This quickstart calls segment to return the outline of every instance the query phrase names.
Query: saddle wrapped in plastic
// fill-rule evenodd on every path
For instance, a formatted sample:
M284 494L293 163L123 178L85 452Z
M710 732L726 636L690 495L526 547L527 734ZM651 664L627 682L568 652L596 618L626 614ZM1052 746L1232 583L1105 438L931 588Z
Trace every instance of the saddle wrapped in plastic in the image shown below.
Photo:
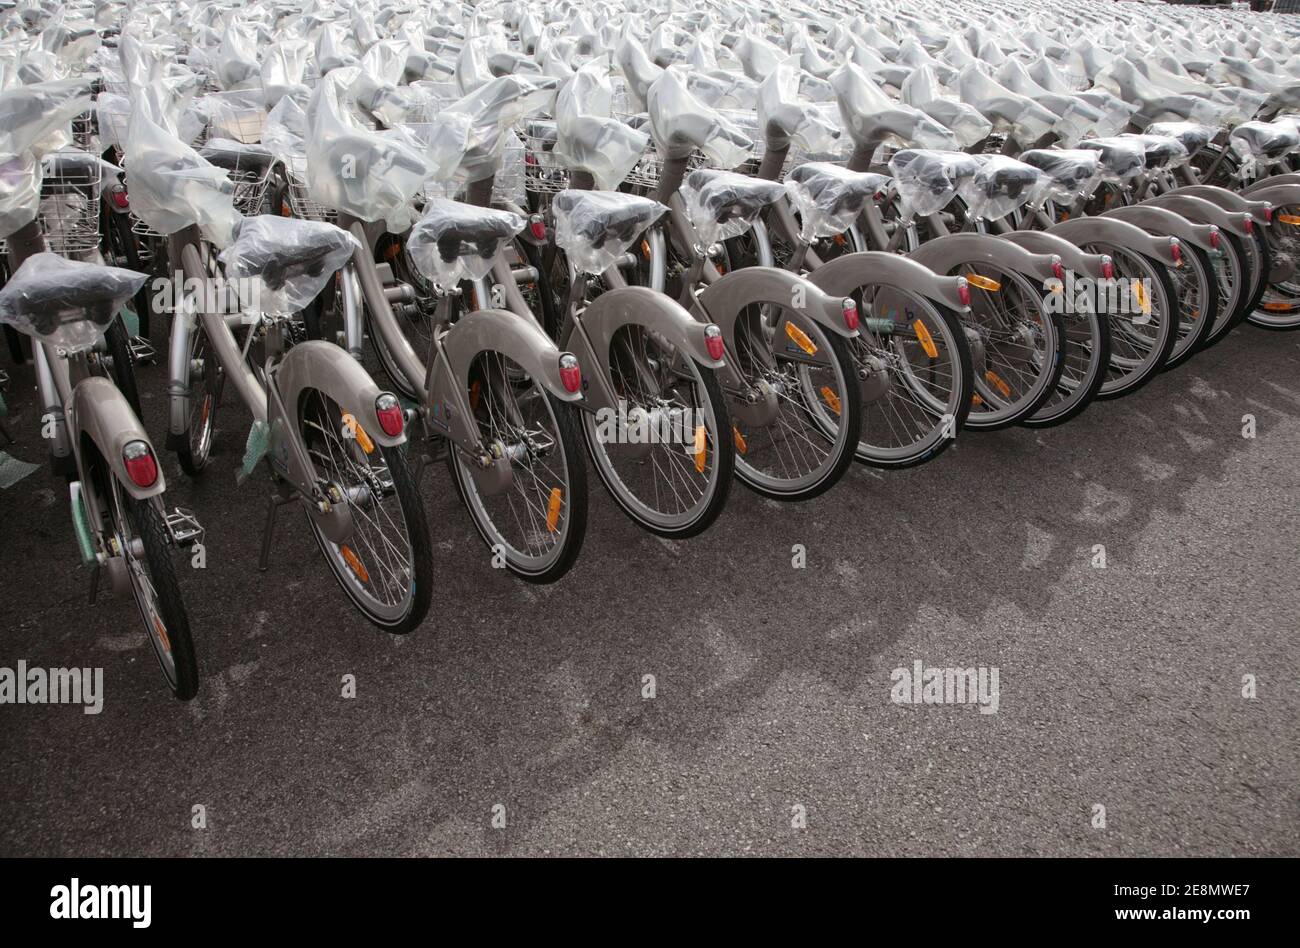
M476 280L485 277L491 270L494 259L504 244L522 231L526 223L524 218L512 212L480 207L446 199L434 199L427 202L423 214L413 227L407 241L408 250L415 265L425 277L443 287L451 287L463 280Z
M843 234L861 214L867 203L890 186L890 177L880 174L850 171L838 165L826 162L812 162L798 165L785 176L785 187L792 204L799 213L801 222L801 237L807 241Z
M29 256L0 290L0 321L44 342L73 352L93 347L121 305L135 295L148 279L147 275L130 270L70 260L48 251Z
M916 149L904 149L895 154L889 164L898 191L905 217L932 215L943 209L957 193L958 185L963 178L974 175L980 167L974 157L960 152L945 152Z
M237 281L242 310L250 315L284 316L300 312L308 306L360 245L351 234L330 223L300 220L273 215L261 215L242 219L237 229L235 240L219 255L227 277Z
M1049 184L1042 172L1035 167L1005 155L983 155L975 157L979 167L974 174L961 179L958 184L958 192L967 205L970 214L974 219L988 221L1001 219L1023 205L1037 205L1045 197Z
M365 129L351 115L341 101L341 86L350 79L344 72L322 78L308 106L307 172L309 196L317 203L366 221L385 221L393 232L401 232L409 225L413 212L411 201L430 171L427 160L415 148Z
M753 141L730 121L702 102L687 89L686 74L676 66L665 71L649 90L648 101L651 133L661 153L668 159L686 158L698 148L714 164L722 168L734 168L744 162L753 151Z
M1106 138L1086 139L1078 144L1078 148L1097 151L1100 155L1100 170L1101 180L1113 183L1118 183L1140 175L1146 168L1146 151L1141 142L1135 140L1130 136L1116 136Z
M600 189L615 189L641 160L649 141L648 134L630 127L611 117L613 90L602 64L598 61L583 66L565 84L556 99L556 139L553 155L564 168L589 172Z
M595 275L605 272L624 254L636 239L669 208L652 199L615 191L588 191L567 189L556 195L552 204L556 222L555 242L566 254L577 271Z
M1053 130L1059 121L1055 113L1031 99L1007 89L972 64L961 70L956 81L956 88L962 100L975 108L994 124L995 129L1007 131L1021 144L1031 145Z
M1185 163L1189 157L1186 149L1177 138L1150 134L1124 135L1118 137L1139 142L1143 148L1146 170L1163 170Z
M1183 146L1190 157L1208 144L1216 136L1216 130L1210 126L1194 122L1178 121L1154 122L1145 129L1146 134L1176 138Z
M702 246L707 247L716 242L738 236L749 230L764 208L783 197L786 190L781 183L752 178L735 172L707 169L700 169L687 174L680 191L688 215Z
M1077 198L1090 196L1100 182L1102 173L1100 152L1082 149L1057 150L1053 149L1038 149L1025 152L1019 156L1021 161L1040 170L1047 179L1049 198L1064 203L1071 203Z
M136 107L129 124L125 152L130 184L131 210L152 229L163 235L170 235L197 223L205 236L220 248L229 244L239 215L233 207L234 188L225 171L202 158L194 149L154 122L143 108Z
M1275 161L1300 148L1300 138L1295 127L1289 122L1270 123L1254 121L1241 124L1230 133L1229 145L1240 159L1243 172L1249 176L1257 175L1259 163Z

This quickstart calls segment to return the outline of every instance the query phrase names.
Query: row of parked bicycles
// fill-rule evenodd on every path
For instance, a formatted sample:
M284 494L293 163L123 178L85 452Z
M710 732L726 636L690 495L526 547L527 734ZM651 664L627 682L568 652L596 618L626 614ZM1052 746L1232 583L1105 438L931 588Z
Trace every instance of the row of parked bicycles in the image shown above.
M46 3L23 0L0 11L0 229L6 241L0 307L14 361L31 361L53 470L66 477L78 547L95 580L135 600L170 687L183 700L197 693L198 663L173 556L204 536L195 512L166 505L164 466L141 421L136 365L166 364L167 449L187 477L205 477L218 437L241 451L240 477L262 477L269 494L260 566L268 568L278 508L298 506L343 594L378 628L404 634L424 623L435 591L433 549L421 492L430 461L442 460L492 558L527 582L555 582L577 561L588 524L589 469L632 521L663 538L696 536L722 515L734 481L777 501L801 502L833 488L853 462L896 469L932 461L966 431L1063 424L1098 401L1127 395L1246 324L1279 331L1300 327L1300 57L1294 53L1300 22L1234 10L1103 3L849 3L485 2L472 7L361 3ZM252 417L251 430L233 431L232 401Z

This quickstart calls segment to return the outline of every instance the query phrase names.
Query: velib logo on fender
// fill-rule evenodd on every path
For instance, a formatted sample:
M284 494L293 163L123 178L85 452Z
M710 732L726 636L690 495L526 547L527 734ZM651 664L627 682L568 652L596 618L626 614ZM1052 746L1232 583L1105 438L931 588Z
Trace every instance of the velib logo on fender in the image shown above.
M149 928L151 921L151 885L81 885L78 879L74 877L69 886L59 885L52 888L50 914L53 919L130 919L135 929Z

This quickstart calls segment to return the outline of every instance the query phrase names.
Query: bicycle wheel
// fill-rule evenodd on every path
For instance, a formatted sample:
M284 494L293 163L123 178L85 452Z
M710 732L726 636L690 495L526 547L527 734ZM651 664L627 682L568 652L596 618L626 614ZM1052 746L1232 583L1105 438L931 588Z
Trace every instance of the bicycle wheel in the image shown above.
M509 460L511 477L508 487L498 494L481 489L469 465L474 464L453 445L448 454L448 464L460 494L479 533L493 552L494 560L529 582L548 583L559 579L574 565L585 536L588 500L585 467L573 414L576 409L559 402L512 360L495 351L484 351L475 360L469 374L470 386L467 394L482 440L494 458Z
M198 689L198 667L188 618L171 556L171 545L162 515L152 499L138 500L131 497L112 474L101 472L100 477L107 482L108 514L114 542L123 558L135 601L161 669L174 695L183 702L193 698Z
M1178 314L1178 335L1164 369L1168 370L1180 365L1201 349L1218 316L1219 292L1216 285L1213 264L1208 253L1197 246L1183 243L1183 264L1170 270Z
M1221 341L1244 317L1246 310L1249 279L1245 270L1246 253L1243 241L1234 234L1221 232L1220 246L1210 258L1214 277L1218 287L1218 305L1217 318L1202 343L1202 349L1207 348Z
M176 440L177 459L183 471L191 477L199 475L209 461L216 430L215 423L224 385L224 370L210 348L205 331L200 321L191 331L188 366L189 394L189 412L186 430Z
M775 405L775 416L757 423L746 421L746 407L738 401L729 402L736 453L736 474L746 485L760 494L779 500L803 500L821 494L836 483L852 461L861 434L862 394L848 339L828 333L817 322L779 303L757 303L747 306L736 319L734 365L752 390L769 393Z
M973 392L970 411L964 425L969 428L991 430L1010 426L1034 414L1052 395L1064 369L1065 332L1060 314L1048 312L1041 293L1023 274L982 263L977 266L965 264L952 274L965 276L973 290L970 312L962 318L975 335L972 341Z
M1300 328L1300 205L1284 205L1274 209L1271 226L1265 229L1255 228L1255 236L1267 242L1271 266L1259 303L1246 319L1253 325L1270 330L1288 330Z
M724 395L713 371L677 351L657 334L637 324L619 328L611 341L608 373L619 402L618 418L611 423L586 410L581 413L583 431L595 468L617 505L637 524L658 535L681 539L699 534L716 520L727 500L734 471L735 451Z
M916 295L892 288L864 286L852 293L862 314L859 337L850 347L858 371L863 397L861 432L855 455L860 462L883 468L903 468L933 459L955 441L970 412L972 397L971 351L957 314Z
M114 316L105 331L104 337L109 360L108 373L114 383L126 398L138 418L143 418L130 343L130 338L120 312Z
M1022 419L1021 424L1030 428L1049 427L1061 424L1077 416L1094 400L1107 376L1110 357L1111 341L1110 320L1104 316L1094 313L1072 315L1064 320L1065 342L1061 376L1052 395L1030 416Z
M1114 268L1114 280L1107 285L1115 298L1104 301L1110 323L1111 349L1106 379L1095 396L1099 399L1115 398L1138 390L1163 368L1176 341L1178 321L1172 280L1165 266L1157 261L1118 245L1090 244L1081 248L1086 252L1110 254Z
M311 529L334 576L358 610L375 625L393 634L405 634L418 626L426 616L432 593L432 550L426 514L403 448L376 446L358 423L320 390L306 391L297 417L304 443L319 476L327 482L335 503L346 503L354 531L346 543L335 543L323 534L307 501L303 501Z

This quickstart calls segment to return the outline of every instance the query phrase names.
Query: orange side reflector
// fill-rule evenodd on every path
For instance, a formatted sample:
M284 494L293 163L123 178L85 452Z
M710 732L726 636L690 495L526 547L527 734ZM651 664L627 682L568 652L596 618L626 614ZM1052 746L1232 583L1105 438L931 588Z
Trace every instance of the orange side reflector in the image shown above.
M974 394L972 398L972 406L976 407L981 406L983 402L982 397L978 394Z
M829 408L837 415L841 414L841 403L839 398L834 391L827 386L823 386L820 391L822 398Z
M736 427L733 424L733 429L734 443L737 451L743 455L747 452L747 443L745 439Z
M805 332L788 320L785 325L785 330L787 335L797 346L808 354L813 356L817 351L817 347Z
M642 255L648 259L651 255L651 249L648 240L643 239L641 243Z
M165 651L169 653L173 650L164 625L159 617L154 615L154 629Z
M1010 397L1011 393L1011 389L1008 383L992 370L988 370L985 374L986 380L992 385L1005 397Z
M1264 303L1262 308L1271 312L1288 312L1295 308L1292 303L1276 302L1268 302Z
M700 425L695 428L694 446L695 469L701 474L705 470L707 456L706 445L706 430L704 425Z
M841 234L837 234L832 238L835 245L841 247L845 245L846 241L845 237Z
M1134 279L1133 283L1135 298L1143 314L1149 315L1151 312L1151 303L1147 295L1141 279Z
M922 320L918 319L913 324L914 331L923 349L929 358L934 359L938 357L938 350L931 335Z
M554 487L550 493L547 511L546 523L549 532L554 533L558 532L558 525L559 517L562 501L562 490L558 487Z
M1285 214L1278 214L1274 219L1279 222L1294 225L1300 225L1300 216Z
M470 393L471 409L477 410L480 394L480 381L476 378L471 385Z
M1001 283L997 280L974 273L965 274L968 283L986 291L995 292L1001 289Z
M343 544L340 548L340 552L345 562L348 566L362 583L368 583L370 579L367 569L350 547Z
M345 428L345 432L354 437L364 452L368 455L374 452L374 444L356 418L351 413L344 413L342 420Z
M396 258L400 255L402 249L401 244L396 242L389 245L386 250L384 255L387 260L392 260Z

